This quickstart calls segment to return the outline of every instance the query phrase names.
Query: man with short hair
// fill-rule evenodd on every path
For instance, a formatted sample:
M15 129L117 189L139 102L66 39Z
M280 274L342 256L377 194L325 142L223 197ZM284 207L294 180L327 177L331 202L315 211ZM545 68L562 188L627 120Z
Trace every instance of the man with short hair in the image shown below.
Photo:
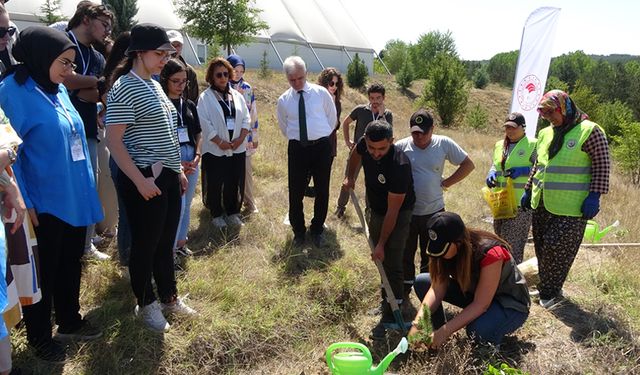
M410 161L399 147L393 144L393 131L391 125L381 120L374 120L367 126L364 135L352 149L347 166L347 175L343 183L343 190L349 191L355 187L355 174L361 164L364 170L366 193L369 204L368 210L369 214L368 223L370 239L376 245L371 258L381 261L394 295L399 305L403 304L403 254L414 204L416 199ZM382 318L372 332L374 338L385 337L385 325L394 322L392 311L383 291Z
M283 68L290 86L279 98L277 104L278 123L283 135L288 139L289 220L294 234L294 245L300 246L304 245L306 229L303 208L303 199L309 173L313 177L316 190L316 196L314 202L314 213L309 230L313 244L319 247L323 245L323 231L328 208L330 174L333 158L329 136L335 128L336 110L331 94L322 86L306 82L306 63L299 56L290 56L283 62Z
M98 129L97 112L97 104L106 89L105 79L102 75L105 64L105 59L92 45L96 43L103 43L112 31L113 13L102 5L83 1L78 6L75 13L68 23L67 33L72 42L76 44L75 74L69 75L64 84L69 91L71 101L83 120L90 158L96 182L98 169L97 160ZM107 260L110 256L98 251L91 241L95 233L95 224L87 227L87 239L84 253L100 260Z
M191 65L186 62L182 55L182 51L184 46L184 39L182 33L177 30L167 30L167 35L172 45L176 51L173 57L177 58L185 65L187 74L188 83L183 93L183 96L197 104L199 96L199 90L196 72Z
M415 186L416 202L411 219L409 233L404 251L404 258L403 265L405 295L410 292L415 279L415 267L414 262L418 239L420 244L421 265L420 272L428 272L428 264L429 260L426 250L427 243L429 239L426 229L426 223L433 214L444 210L445 206L443 191L462 180L471 173L475 167L468 155L458 144L448 137L433 134L435 126L432 115L424 109L420 109L411 116L409 123L412 136L399 140L396 146L402 149L411 162L411 168ZM447 178L443 178L444 166L446 160L459 167Z
M342 126L345 143L350 151L363 135L366 127L371 122L380 119L385 121L393 126L393 116L392 112L386 109L384 103L386 90L383 84L375 83L368 87L367 92L369 100L369 104L356 106L351 112L343 121ZM338 199L335 214L338 218L343 218L349 199L349 192L342 189ZM350 139L349 128L352 121L356 121L353 140ZM354 178L358 179L357 177L361 168L357 168Z

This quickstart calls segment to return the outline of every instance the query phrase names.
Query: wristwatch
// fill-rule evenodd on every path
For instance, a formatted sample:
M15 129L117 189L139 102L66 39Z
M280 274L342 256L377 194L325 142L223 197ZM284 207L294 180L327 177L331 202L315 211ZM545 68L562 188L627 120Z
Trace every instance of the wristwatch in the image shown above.
M7 148L7 154L11 164L12 164L16 161L17 157L17 155L14 149L12 148Z

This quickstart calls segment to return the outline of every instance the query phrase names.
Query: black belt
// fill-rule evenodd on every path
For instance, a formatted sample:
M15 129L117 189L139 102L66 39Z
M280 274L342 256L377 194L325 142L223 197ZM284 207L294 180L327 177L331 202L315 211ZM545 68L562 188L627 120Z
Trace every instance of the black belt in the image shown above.
M300 143L302 147L306 147L322 143L329 140L329 137L322 137L315 140L308 140L305 142L297 140L293 140L294 142L298 142Z

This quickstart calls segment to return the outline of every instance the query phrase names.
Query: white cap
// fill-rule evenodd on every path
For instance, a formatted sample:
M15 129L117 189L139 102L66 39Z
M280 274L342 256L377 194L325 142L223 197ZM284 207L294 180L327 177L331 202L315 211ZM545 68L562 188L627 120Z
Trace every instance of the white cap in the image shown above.
M184 44L184 40L182 34L181 35L180 31L174 30L170 30L166 32L170 42L179 42L180 44Z

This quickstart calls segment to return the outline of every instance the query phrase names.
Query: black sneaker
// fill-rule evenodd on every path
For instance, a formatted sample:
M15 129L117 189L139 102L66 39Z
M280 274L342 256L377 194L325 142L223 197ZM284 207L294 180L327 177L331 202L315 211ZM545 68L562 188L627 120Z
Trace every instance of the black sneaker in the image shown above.
M102 336L102 331L96 327L91 324L87 319L83 319L78 326L72 328L58 327L57 333L55 337L57 340L86 341L92 340Z
M35 352L35 356L44 361L57 364L61 364L66 362L66 348L61 344L51 339L41 344L35 345L32 347Z
M293 242L293 246L296 247L300 247L304 246L305 242L305 234L303 233L299 233L301 234L294 234Z
M323 247L325 243L324 236L322 233L314 233L312 234L311 235L311 239L314 246L319 248Z

